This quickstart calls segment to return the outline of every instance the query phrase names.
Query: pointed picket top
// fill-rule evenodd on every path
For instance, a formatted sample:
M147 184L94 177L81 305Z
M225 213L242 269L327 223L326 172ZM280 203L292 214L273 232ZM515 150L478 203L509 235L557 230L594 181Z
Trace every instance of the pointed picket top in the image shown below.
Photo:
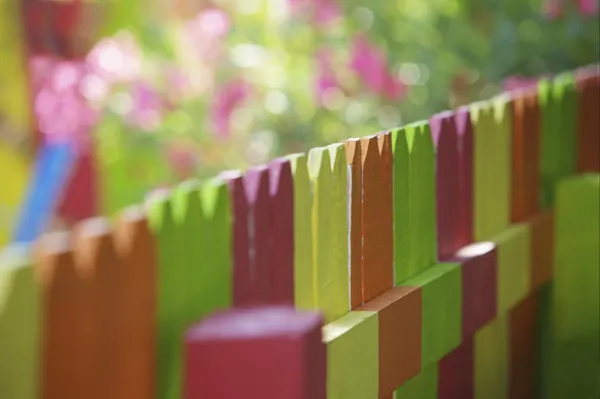
M331 175L331 221L330 264L332 280L331 281L330 290L336 293L330 299L336 303L332 304L335 308L345 312L350 311L349 285L348 262L348 223L347 219L348 209L348 185L346 155L345 145L342 143L336 143L328 146L327 149L330 157Z
M393 210L393 162L392 137L391 132L386 132L377 133L377 140L380 159L380 170L381 192L380 205L381 203L380 240L381 252L384 277L382 281L382 286L386 291L394 286L394 233Z
M427 122L420 125L420 131L423 151L421 160L423 167L420 178L420 187L423 191L421 197L424 201L423 206L421 208L423 212L422 217L423 228L422 247L423 252L421 256L423 264L419 267L426 268L433 266L437 263L436 226L436 198L435 175L435 151L431 134L430 126Z
M81 278L80 272L75 265L72 243L72 236L70 231L58 231L43 235L35 245L35 256L36 260L35 264L37 273L44 287L48 287L65 284L70 285Z
M456 251L460 249L456 244L456 238L459 224L458 213L460 197L459 154L459 146L454 113L449 111L434 115L431 119L431 130L433 142L436 147L436 202L438 259L442 261L454 257Z
M332 292L330 286L333 277L330 253L331 253L333 240L332 235L334 230L332 224L334 218L332 214L333 207L331 202L332 196L332 178L330 157L327 148L312 148L309 153L309 172L312 184L313 201L312 216L313 262L314 277L316 282L316 306L323 311L327 320L332 321L343 315L348 304L347 296L344 308L336 308L337 301L331 301L332 297L339 293Z
M234 299L234 257L232 251L234 247L232 221L232 207L227 182L219 178L213 178L201 184L200 197L203 214L203 221L196 240L203 262L198 263L198 269L200 281L198 285L198 296L202 298L201 315L203 317L218 309L232 306Z
M269 270L271 251L270 228L270 199L269 195L270 185L269 171L267 166L261 165L250 168L247 170L244 178L246 195L248 200L249 206L250 256L250 260L253 276L253 290L254 300L260 303L268 303L271 296L271 278Z
M173 191L173 212L174 220L178 225L189 224L193 226L203 217L200 202L200 182L195 179L191 179L178 184ZM190 219L197 221L190 223Z
M143 209L139 206L132 206L124 209L119 215L115 227L114 240L119 262L120 283L123 288L123 298L118 307L121 325L124 331L121 338L128 354L122 358L119 364L120 370L119 393L116 397L122 398L133 397L148 397L154 394L156 359L156 332L155 321L157 310L156 288L158 284L157 279L157 257L154 238L151 234Z
M395 284L397 285L409 278L410 272L409 266L411 257L410 231L411 233L409 204L410 192L410 167L409 134L406 128L402 127L392 132L393 167L394 213L394 276Z
M284 158L278 158L269 163L270 181L271 243L270 273L272 278L272 296L270 302L277 304L294 304L294 203L293 180L290 162Z
M115 249L113 244L111 226L108 220L104 218L98 217L96 218L88 219L78 223L73 230L74 235L75 259L77 266L85 275L89 275L97 278L106 272L105 268L112 268L116 267L115 263L116 254ZM106 262L107 258L114 262Z
M115 227L115 247L121 256L127 256L140 248L149 247L153 247L153 239L150 230L148 221L145 213L143 207L139 206L130 206L122 210L118 217L117 223ZM138 265L132 263L131 267L137 268Z
M459 231L457 237L457 247L461 248L473 242L473 155L473 127L469 109L466 105L457 109L455 117L456 129L459 146L459 178L460 186L459 193L460 197L459 204Z
M316 300L312 254L312 225L311 221L312 207L312 201L311 186L307 164L308 156L303 153L301 154L291 154L285 158L289 160L293 178L294 210L294 301L296 308L307 310L316 308Z
M252 273L250 261L249 220L249 206L244 185L243 173L238 170L221 172L217 178L227 186L230 210L232 262L233 285L232 289L233 305L238 306L249 304L252 299Z
M346 153L348 190L347 196L348 204L347 214L349 241L349 263L348 270L350 278L350 308L355 309L359 307L363 304L362 284L363 282L362 267L362 164L362 152L360 139L353 138L346 141L345 146Z
M60 231L43 236L37 244L37 258L36 265L41 272L43 288L42 287L43 326L45 341L43 351L40 380L43 392L51 397L89 397L92 392L103 392L98 376L97 354L98 334L95 310L95 289L90 274L77 267L74 250L74 239L70 232Z

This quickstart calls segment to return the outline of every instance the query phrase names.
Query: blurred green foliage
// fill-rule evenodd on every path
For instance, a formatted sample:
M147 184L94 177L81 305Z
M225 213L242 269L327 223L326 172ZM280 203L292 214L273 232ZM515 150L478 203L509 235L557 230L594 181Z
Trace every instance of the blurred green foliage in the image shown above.
M358 136L363 136L428 117L435 113L501 92L504 79L515 76L535 78L599 61L598 14L588 15L579 11L574 1L564 5L560 15L549 16L540 0L396 0L367 2L354 0L215 0L195 11L205 16L207 11L220 10L227 19L226 33L202 48L202 40L208 40L201 25L213 18L164 17L167 13L153 13L133 26L146 66L143 79L168 101L159 124L140 133L155 140L157 153L174 146L193 158L192 165L167 179L179 179L188 175L210 176L221 170L265 162L273 157ZM363 79L350 66L355 39L363 33L370 44L385 56L389 73L406 87L405 93L392 99L368 89ZM235 101L229 101L220 114L229 128L225 134L215 129L215 103L227 85L245 81L251 89ZM317 83L320 75L317 55L323 51L327 53L335 83L322 100L318 99ZM173 86L164 76L174 69L201 88L187 96L171 101ZM148 160L149 167L173 167L173 160L164 156L164 165L158 166L155 158ZM135 135L135 130L123 122L120 128L122 136ZM108 105L104 112L114 129L114 113ZM199 24L195 36L185 39L192 24ZM123 23L111 25L111 33L128 24ZM128 21L126 13L113 11L123 21ZM128 88L123 84L110 95ZM99 140L115 136L98 134ZM327 21L318 21L323 12Z

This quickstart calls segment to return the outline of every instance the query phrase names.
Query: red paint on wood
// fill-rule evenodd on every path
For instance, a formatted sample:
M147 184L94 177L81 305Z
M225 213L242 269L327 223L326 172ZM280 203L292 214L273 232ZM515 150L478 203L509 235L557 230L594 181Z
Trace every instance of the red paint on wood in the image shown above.
M459 226L457 230L456 241L456 247L461 248L473 242L473 128L470 117L469 109L465 106L456 111L455 120L459 146L459 189L458 214Z
M598 114L600 107L600 74L596 68L592 71L578 76L579 102L578 114L577 159L577 171L581 173L584 172L600 172L600 118Z
M509 399L527 399L535 397L536 389L536 380L537 340L537 325L536 321L537 309L537 296L531 295L510 311L509 330Z
M438 399L470 399L474 397L474 346L472 337L467 337L459 347L440 360L438 372Z
M269 303L272 297L272 284L270 272L270 263L272 246L271 227L270 188L269 169L264 166L260 166L248 170L244 178L245 182L245 188L249 206L249 235L250 261L252 277L252 297L254 303Z
M436 203L438 260L443 261L452 257L458 249L456 236L458 235L460 190L459 163L459 147L454 114L449 111L433 116L430 122L431 133L436 150Z
M225 172L219 176L227 181L232 211L232 240L233 262L233 306L240 306L248 304L252 301L252 278L249 253L248 218L249 209L244 186L244 179L240 172Z
M278 159L269 163L270 181L271 240L270 275L272 295L271 302L282 304L294 304L294 204L293 177L289 160Z
M317 312L301 312L285 307L266 307L250 309L236 309L215 314L200 324L188 330L185 340L186 354L185 399L228 399L242 397L249 399L326 399L326 347L322 340L321 330L323 319Z
M513 92L512 105L512 153L511 208L511 221L515 223L522 222L539 210L539 189L540 125L541 114L539 109L536 90Z
M497 311L497 250L494 244L490 242L486 242L471 245L460 250L454 260L462 263L462 335L464 340L474 335L476 331L496 317Z

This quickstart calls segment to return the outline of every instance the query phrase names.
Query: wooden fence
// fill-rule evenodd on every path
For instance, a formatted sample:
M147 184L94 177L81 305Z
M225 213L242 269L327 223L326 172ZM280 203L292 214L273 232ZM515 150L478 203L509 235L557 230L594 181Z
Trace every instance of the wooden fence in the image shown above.
M243 172L231 171L205 182L188 181L123 211L115 222L100 218L82 222L72 230L44 235L33 247L15 246L4 249L0 259L0 398L11 399L258 398L262 399L527 398L543 395L555 372L547 358L548 332L560 330L560 338L577 337L581 346L596 332L593 279L598 277L597 258L598 176L573 178L574 174L599 171L599 75L595 67L541 81L537 87L509 93L391 131L288 156ZM584 392L579 381L595 372L593 361L583 364L570 380ZM559 314L560 326L553 329L551 314ZM578 299L571 295L577 283Z

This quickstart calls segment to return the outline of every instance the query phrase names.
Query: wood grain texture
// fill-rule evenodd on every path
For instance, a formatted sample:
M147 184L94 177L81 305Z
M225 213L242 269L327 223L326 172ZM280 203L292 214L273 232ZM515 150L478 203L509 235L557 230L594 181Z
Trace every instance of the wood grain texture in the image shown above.
M293 305L294 301L294 203L293 180L290 161L283 159L276 159L269 164L270 180L271 242L270 274L272 285L270 303L285 304Z
M189 399L226 399L238 397L261 399L326 399L326 348L322 339L322 316L315 312L298 312L289 307L271 307L236 309L217 313L187 331L185 342L186 360L185 397Z
M459 158L459 147L454 116L452 112L448 111L433 116L430 121L431 131L436 152L436 204L437 226L437 258L442 261L451 258L458 249L456 237L458 234L460 189Z
M350 306L352 310L363 305L363 291L362 286L363 282L362 265L362 162L362 153L360 139L350 139L345 143L346 153L348 184L348 227L349 231L350 291Z
M442 263L430 268L416 277L408 280L402 285L408 287L420 287L422 298L422 368L436 363L443 357L460 345L462 334L462 284L460 263Z
M42 341L41 388L40 397L48 399L74 399L83 397L98 398L97 392L98 384L95 370L96 364L94 349L99 337L94 322L94 290L91 275L77 268L70 234L63 232L57 232L42 238L37 248L36 271L41 278L42 302L42 328L44 332Z
M409 136L405 128L400 128L392 132L393 166L393 176L394 204L393 208L394 216L394 274L395 284L399 284L410 277L411 255L411 236L411 221L409 208L410 204L410 161L409 144L408 140Z
M316 302L315 283L313 266L312 227L311 219L312 209L312 196L307 164L308 158L306 154L294 154L287 157L290 161L291 169L293 175L294 209L294 302L297 308L306 310L316 308Z
M334 204L332 204L333 191L332 184L332 176L330 152L327 148L313 148L309 154L309 171L312 185L313 199L312 219L313 259L314 276L316 283L316 304L324 313L327 322L335 320L345 314L349 307L348 289L347 278L345 287L341 288L334 280L337 275L336 270L337 264L332 264L332 246L334 242L334 235L336 231L333 225L335 219Z
M362 212L363 219L362 224L363 302L367 302L389 289L393 286L393 218L391 214L391 203L389 198L392 194L390 185L391 181L391 153L391 138L389 134L380 138L373 136L361 140L362 164L363 179ZM386 159L384 166L384 150Z
M220 178L226 182L228 188L231 207L231 222L232 236L231 245L233 268L233 302L234 306L238 306L249 304L252 299L252 277L250 261L250 255L248 229L248 203L244 187L244 182L242 173L238 171L228 171L220 174Z
M271 225L270 195L269 193L270 185L269 170L265 165L251 168L247 171L244 178L245 182L245 188L249 206L249 213L250 261L252 274L253 288L253 303L268 303L272 295L272 284L270 272L270 260L272 248Z
M327 346L327 399L351 399L378 398L379 376L378 316L376 312L359 311L352 311L333 322L326 325L323 329L323 339Z
M537 92L533 90L514 92L511 99L512 109L512 162L511 209L511 223L517 223L522 222L539 211L539 182L540 112L537 101Z
M462 270L462 337L464 341L470 338L481 328L496 317L497 313L498 267L498 257L496 245L491 242L484 242L469 245L458 251L453 261L460 262Z
M41 315L41 295L39 283L35 275L29 246L16 245L0 250L0 360L0 393L3 397L11 398L35 399L41 396L42 391L39 382L39 368L42 361L40 343L42 330L40 325Z
M457 248L461 248L473 242L473 174L473 127L468 107L464 106L457 110L455 116L456 127L459 143L459 182L460 186L459 193L460 196L458 213L459 226L456 238L457 242L456 244Z
M597 114L597 110L600 109L600 74L597 69L589 72L582 72L577 75L577 84L579 99L579 103L577 118L577 170L579 173L588 172L600 172L600 121Z
M438 370L438 399L472 399L474 396L474 346L473 337L469 337L464 340L460 346L440 360Z
M331 197L330 201L331 217L330 263L331 273L332 278L329 289L337 295L331 296L329 300L333 307L339 310L341 316L350 310L350 282L348 248L348 199L347 168L345 150L345 146L341 143L337 143L326 147L329 152L332 182L331 183Z
M362 306L357 310L377 312L378 316L379 330L379 397L382 398L392 393L409 379L414 377L421 372L421 343L422 307L421 290L417 287L395 287Z

